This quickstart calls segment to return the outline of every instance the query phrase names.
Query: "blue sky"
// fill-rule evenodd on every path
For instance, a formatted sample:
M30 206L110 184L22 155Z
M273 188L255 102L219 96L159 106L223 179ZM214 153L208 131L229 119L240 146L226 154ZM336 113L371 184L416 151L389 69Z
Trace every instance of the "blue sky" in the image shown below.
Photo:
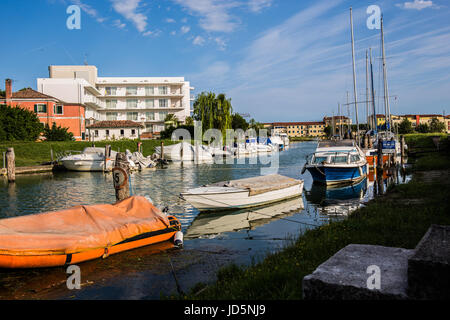
M337 114L337 103L346 103L346 91L353 100L349 12L349 6L353 6L357 71L358 98L365 99L365 52L369 47L373 47L375 90L381 93L380 52L380 31L368 29L366 22L369 16L366 12L368 5L379 5L384 17L389 90L392 96L391 109L394 114L417 113L450 113L450 4L447 0L367 1L326 0L66 0L2 0L0 4L3 48L0 52L0 88L4 88L4 78L13 78L15 90L25 87L36 88L36 77L48 77L48 65L81 64L85 61L98 67L100 76L184 76L196 88L194 94L204 91L224 92L230 97L235 111L249 114L260 122L321 120L324 115ZM66 28L67 6L77 4L81 9L81 30L70 30ZM383 112L382 99L376 98L378 112ZM365 118L365 105L359 107L360 118Z

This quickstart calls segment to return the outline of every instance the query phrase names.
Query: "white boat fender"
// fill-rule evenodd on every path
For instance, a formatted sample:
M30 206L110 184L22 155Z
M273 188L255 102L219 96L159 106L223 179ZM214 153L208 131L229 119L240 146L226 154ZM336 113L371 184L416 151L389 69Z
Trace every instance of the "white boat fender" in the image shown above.
M180 248L183 247L183 233L180 231L179 231L175 233L174 238L174 245Z
M301 171L301 174L304 174L306 170L306 167L307 163L305 163Z

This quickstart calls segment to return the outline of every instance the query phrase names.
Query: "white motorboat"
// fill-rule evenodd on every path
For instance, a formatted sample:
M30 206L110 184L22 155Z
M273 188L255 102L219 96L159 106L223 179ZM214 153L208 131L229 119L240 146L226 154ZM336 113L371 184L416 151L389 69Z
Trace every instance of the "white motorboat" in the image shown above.
M243 209L232 212L226 211L203 214L199 214L188 228L185 235L186 238L196 238L212 236L226 232L231 232L246 229L252 229L270 222L293 214L298 212L304 208L303 200L301 196L292 199L254 209Z
M303 190L303 180L298 180L276 174L261 176L250 178L221 182L191 189L186 192L181 194L181 197L199 210L204 211L243 208L258 206L267 204L295 197L301 195Z
M175 145L164 146L164 159L172 161L213 161L213 155L208 151L206 146L201 145L197 146L193 146L192 144L185 142L174 144ZM155 152L161 156L161 147L156 147Z
M66 169L74 171L104 171L105 161L105 157L104 148L92 147L86 147L81 154L69 155L62 158L60 160ZM116 155L116 151L111 151L111 158L106 160L106 170L111 170L114 165Z

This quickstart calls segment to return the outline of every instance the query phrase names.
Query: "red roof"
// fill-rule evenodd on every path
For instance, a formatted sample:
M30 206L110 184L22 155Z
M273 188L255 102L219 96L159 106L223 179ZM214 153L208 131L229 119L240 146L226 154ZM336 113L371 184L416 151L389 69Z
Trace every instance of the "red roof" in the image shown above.
M145 127L141 124L130 120L114 120L112 121L99 121L93 124L86 126L86 128L141 128Z
M60 100L56 98L39 92L30 88L28 88L12 93L12 99L49 99L56 100Z
M272 123L265 123L275 126L284 126L301 125L325 125L325 123L323 122L276 122Z

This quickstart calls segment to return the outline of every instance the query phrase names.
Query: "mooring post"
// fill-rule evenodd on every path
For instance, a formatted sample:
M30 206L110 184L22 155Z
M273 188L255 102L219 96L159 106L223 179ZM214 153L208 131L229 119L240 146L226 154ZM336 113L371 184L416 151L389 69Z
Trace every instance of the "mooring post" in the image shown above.
M382 174L383 170L383 161L382 144L382 139L380 139L378 140L377 153L377 174L378 176L378 171L381 171Z
M164 141L161 141L161 160L164 160Z
M128 182L130 171L129 164L125 153L117 153L115 161L115 166L112 170L114 187L115 189L116 198L117 202L125 199L130 196L130 187Z
M107 172L107 164L111 157L111 145L105 145L104 160L104 172Z
M401 147L401 164L403 167L404 163L404 157L405 153L404 155L405 140L404 135L401 135L400 141Z
M6 160L7 172L8 182L11 182L9 183L15 182L15 157L14 148L8 148L6 154Z

